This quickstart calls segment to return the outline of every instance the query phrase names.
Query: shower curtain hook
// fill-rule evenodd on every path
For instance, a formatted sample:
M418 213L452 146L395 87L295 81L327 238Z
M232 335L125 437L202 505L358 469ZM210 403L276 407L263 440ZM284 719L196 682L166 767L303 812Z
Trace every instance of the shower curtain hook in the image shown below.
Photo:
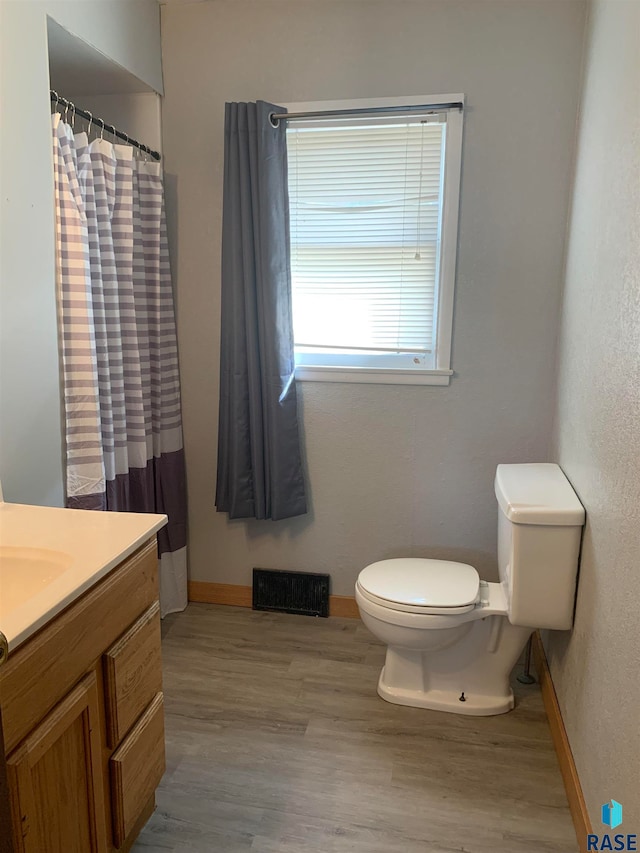
M75 128L76 108L74 102L70 102L71 106L72 113L71 116L71 124L72 130L76 131L75 130Z
M68 123L68 114L70 103L67 99L66 103L63 119L65 123Z
M103 119L99 119L97 120L101 122L101 125L100 140L103 140L103 136L105 127L105 123Z
M89 117L87 131L87 135L88 139L89 139L91 131L91 127L93 122L93 116L91 112L92 111L86 110L86 112Z
M55 97L55 104L54 111L57 111L58 106L59 102L59 96L56 90L51 90L52 93Z

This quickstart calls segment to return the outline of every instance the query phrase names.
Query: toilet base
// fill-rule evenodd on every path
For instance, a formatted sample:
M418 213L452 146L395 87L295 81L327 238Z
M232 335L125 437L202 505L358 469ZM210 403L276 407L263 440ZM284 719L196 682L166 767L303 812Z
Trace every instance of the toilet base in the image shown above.
M514 693L509 689L508 694L503 696L499 695L465 694L465 702L460 701L460 692L446 689L432 689L428 690L410 689L390 686L385 681L385 667L383 667L378 683L377 691L379 696L386 701L395 704L459 714L474 716L485 716L502 714L511 711L514 707Z

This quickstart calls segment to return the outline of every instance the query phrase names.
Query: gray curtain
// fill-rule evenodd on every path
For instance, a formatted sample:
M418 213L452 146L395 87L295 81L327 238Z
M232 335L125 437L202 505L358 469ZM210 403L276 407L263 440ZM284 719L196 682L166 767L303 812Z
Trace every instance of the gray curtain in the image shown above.
M222 295L220 397L216 508L233 518L282 519L306 513L306 502L298 424L292 323L286 142L286 129L283 122L273 128L268 115L284 109L261 101L254 103L227 103L225 110L225 152L222 241Z

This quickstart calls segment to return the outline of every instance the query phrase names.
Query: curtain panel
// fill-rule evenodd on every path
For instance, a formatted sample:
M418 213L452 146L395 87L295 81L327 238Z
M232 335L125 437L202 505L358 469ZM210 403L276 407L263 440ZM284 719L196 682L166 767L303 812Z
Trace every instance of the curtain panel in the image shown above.
M286 132L284 122L273 128L268 115L284 111L281 107L258 101L258 103L226 103L222 246L222 296L219 426L216 507L231 518L281 519L301 515L307 512L297 408L292 318L287 175Z

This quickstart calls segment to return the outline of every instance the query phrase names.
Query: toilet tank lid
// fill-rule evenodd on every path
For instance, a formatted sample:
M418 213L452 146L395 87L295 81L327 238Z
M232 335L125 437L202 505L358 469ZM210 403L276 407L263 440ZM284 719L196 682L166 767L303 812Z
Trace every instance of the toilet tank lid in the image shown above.
M585 511L576 494L561 468L556 463L526 463L524 464L501 464L497 466L495 481L495 492L501 510L511 522L520 524L566 526L582 526L585 520Z

